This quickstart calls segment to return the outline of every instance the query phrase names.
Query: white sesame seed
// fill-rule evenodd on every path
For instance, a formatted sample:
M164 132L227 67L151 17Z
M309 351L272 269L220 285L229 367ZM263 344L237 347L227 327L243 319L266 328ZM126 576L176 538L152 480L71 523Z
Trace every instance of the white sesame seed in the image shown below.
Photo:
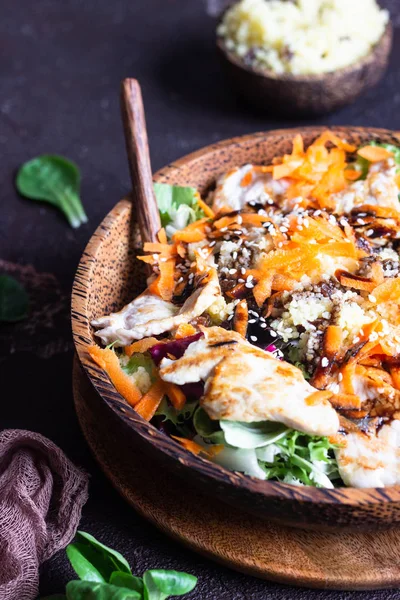
M357 224L361 225L365 225L366 224L364 220L360 218L357 219Z
M257 319L251 319L247 322L250 324L253 324L257 322Z
M332 391L334 394L338 394L340 390L340 386L337 384L333 386Z
M282 226L279 228L282 233L284 233L288 232L288 228L284 226Z
M360 337L355 337L353 340L353 344L356 344L360 342Z
M228 227L223 227L219 230L222 232L226 232L228 229Z
M167 262L168 259L164 257L165 258L160 258L160 262Z
M315 218L316 217L321 215L322 211L318 209L318 211L317 209L314 213Z
M156 262L158 260L159 256L158 254L153 254L152 257Z
M250 274L247 278L247 282L249 282L253 280L254 279L253 275Z
M327 357L323 357L321 361L321 366L324 368L328 366L329 362L328 358Z
M228 321L230 321L233 317L235 315L232 314L228 316Z
M209 246L211 247L215 246L216 242L214 239L212 242L210 242Z
M178 280L177 282L178 284L183 282L184 278L181 276Z
M245 285L245 287L250 289L254 288L254 284L253 284L250 282L246 282Z
M261 328L265 329L267 326L267 324L265 323L261 323L260 326Z
M237 222L240 226L243 223L243 219L241 215L238 215L237 220Z
M282 248L283 244L282 242L279 242L278 245L279 248Z
M237 269L233 268L231 269L229 269L229 274L233 274L237 273Z
M234 251L232 256L233 260L236 260L238 255L237 251Z
M364 233L368 236L370 236L374 234L374 229L369 229Z
M255 336L250 336L250 340L253 342L255 342L259 339Z
M338 380L340 383L343 379L343 375L344 374L340 373L338 375Z
M245 283L245 280L241 278L240 277L237 281L239 282L237 283Z
M275 338L277 337L277 333L275 331L271 330L270 333L271 337Z
M369 302L376 303L377 301L376 297L371 294L368 297L368 299L371 301Z
M348 223L348 221L346 219L342 218L342 220L341 218L339 222L344 228Z
M242 267L241 270L241 274L244 275L246 274L246 268Z
M326 311L322 313L322 317L325 319L330 319L331 315L331 313L327 311Z

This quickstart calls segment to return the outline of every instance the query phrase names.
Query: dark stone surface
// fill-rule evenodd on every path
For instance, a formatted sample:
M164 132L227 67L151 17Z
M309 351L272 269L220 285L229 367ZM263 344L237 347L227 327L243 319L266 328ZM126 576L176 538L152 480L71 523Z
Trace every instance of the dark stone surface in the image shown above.
M59 444L76 463L85 467L91 474L90 500L84 510L81 526L125 554L139 574L149 566L183 569L197 574L201 581L193 598L226 600L321 599L388 600L400 597L398 592L347 593L299 590L272 584L233 573L187 551L158 532L129 509L106 481L91 457L80 432L73 410L71 391L72 348L68 318L69 295L74 272L85 243L108 210L130 189L119 112L119 82L124 76L137 76L143 87L153 166L155 170L179 156L220 139L260 130L300 124L274 120L273 115L255 114L237 100L222 76L214 51L212 18L206 13L206 3L212 10L219 0L113 0L45 0L0 2L0 131L1 173L0 268L23 279L34 298L30 321L0 330L0 376L4 389L0 420L1 427L17 427L39 431ZM49 206L35 204L18 197L13 188L13 173L24 160L44 152L62 153L78 162L83 172L82 194L90 222L76 231L70 229L61 216ZM400 37L397 30L390 69L383 83L352 106L326 118L302 123L365 125L400 129ZM60 592L72 573L62 551L42 568L41 593ZM388 0L388 4L400 15L398 0Z

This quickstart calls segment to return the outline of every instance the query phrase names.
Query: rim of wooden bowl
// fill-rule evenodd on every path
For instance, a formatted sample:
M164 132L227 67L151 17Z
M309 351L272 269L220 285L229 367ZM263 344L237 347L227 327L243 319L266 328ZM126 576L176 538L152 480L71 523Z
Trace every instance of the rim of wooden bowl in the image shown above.
M301 74L297 75L289 73L277 73L271 69L255 65L254 66L246 64L236 53L227 48L223 37L217 34L216 39L217 46L229 62L249 73L273 80L291 83L320 82L332 76L336 78L350 74L355 71L366 67L375 62L377 54L383 53L387 57L391 51L393 40L393 25L391 20L389 20L379 40L373 45L368 53L355 62L336 70L317 74ZM218 24L219 25L226 11L224 11L219 19Z
M103 242L116 220L123 218L126 212L131 212L130 200L126 198L116 204L103 220L92 236L82 255L73 284L71 317L74 342L79 359L96 390L101 397L119 417L128 422L142 440L168 455L169 457L211 479L216 483L227 483L267 498L278 498L314 504L339 504L351 506L364 505L373 505L400 502L400 486L385 488L359 488L344 487L332 489L294 486L287 484L256 479L250 476L230 471L203 458L190 453L136 413L115 389L104 372L93 363L86 350L87 345L94 344L88 314L89 292L96 256ZM317 136L328 127L300 127L296 128L255 133L221 141L202 148L173 162L155 173L154 180L162 182L171 181L181 168L195 162L199 158L238 144L279 137L292 138L298 133L306 133ZM355 127L350 126L342 127L332 126L330 130L343 135L347 132L363 134L367 133L378 138L384 136L400 141L400 134L386 129Z

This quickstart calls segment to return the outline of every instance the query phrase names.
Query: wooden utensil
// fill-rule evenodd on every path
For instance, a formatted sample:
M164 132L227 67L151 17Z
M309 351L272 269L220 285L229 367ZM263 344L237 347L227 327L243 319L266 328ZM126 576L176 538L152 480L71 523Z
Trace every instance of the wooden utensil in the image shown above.
M127 78L121 83L121 107L128 160L130 171L133 191L132 195L136 210L138 222L141 234L142 242L153 242L157 240L156 234L161 228L160 217L154 192L147 134L141 89L137 79Z

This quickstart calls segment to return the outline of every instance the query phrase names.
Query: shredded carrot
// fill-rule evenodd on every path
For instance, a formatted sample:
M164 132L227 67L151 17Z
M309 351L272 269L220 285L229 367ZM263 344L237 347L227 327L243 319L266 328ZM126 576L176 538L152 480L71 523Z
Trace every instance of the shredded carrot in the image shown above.
M165 394L165 386L162 380L158 379L151 387L148 391L135 406L136 412L142 416L145 420L150 421L154 415L162 400Z
M342 341L342 329L338 326L331 325L327 327L324 338L324 351L328 358L332 358L336 357L339 353L341 349Z
M246 300L242 300L236 307L234 318L233 329L245 338L246 336L248 324L248 308Z
M196 193L196 200L199 206L205 214L206 216L210 218L214 218L215 217L215 213L210 206L203 201L199 193Z
M348 410L359 409L361 406L361 401L359 396L352 394L334 394L330 399L331 404L336 408L343 410Z
M253 178L253 174L252 170L249 170L243 177L240 183L241 188L242 187L246 187L251 183Z
M390 367L390 372L395 389L400 390L400 366L394 366Z
M341 370L342 377L341 388L345 394L354 395L354 391L353 380L355 369L355 365L347 363Z
M384 278L384 273L382 265L380 262L376 262L371 265L371 279L375 282L376 286L377 286L384 282L385 276Z
M141 256L137 256L137 259L147 264L151 264L152 265L157 263L158 261L158 256L156 260L153 255L143 255Z
M209 219L206 217L188 225L183 229L175 232L172 238L174 242L180 242L191 243L201 241L206 238L205 228L209 222Z
M181 258L184 258L186 255L186 248L182 242L178 242L176 245L177 253Z
M273 278L272 289L276 291L290 291L297 285L297 281L295 279L291 278L284 274L276 273Z
M174 291L175 283L174 279L175 265L175 258L166 260L165 262L159 262L159 267L160 273L156 279L150 284L148 288L150 292L159 295L163 300L168 301L172 299Z
M198 332L197 331L191 324L187 324L186 323L179 325L175 333L175 339L180 339L194 335Z
M400 278L388 278L382 283L373 289L372 294L377 303L382 303L390 301L398 301L400 296Z
M262 278L258 282L255 286L253 290L253 294L257 304L260 308L264 304L265 300L266 300L270 297L272 289L272 285L274 276L273 272L268 273Z
M358 170L348 168L348 169L345 170L345 177L350 181L355 181L359 179L362 173Z
M94 345L88 347L88 353L97 365L101 367L106 372L116 389L126 400L131 406L136 406L140 400L142 395L138 388L132 380L122 369L118 357L114 351L106 348L104 349Z
M305 399L306 404L309 405L316 405L328 400L333 396L333 392L332 392L328 390L319 390L314 392Z
M133 343L129 346L125 346L124 350L126 355L129 357L136 353L144 353L156 344L163 343L163 341L158 340L154 337L148 337Z
M197 443L192 440L172 435L171 437L176 440L187 450L192 453L196 455L203 454L211 458L216 454L223 449L223 445L216 445L215 449L214 446L210 445L210 449L204 447ZM211 449L214 448L214 450Z
M146 242L143 247L144 252L159 253L164 257L176 255L176 249L174 245L170 245L165 243L155 242Z
M158 231L157 235L158 239L161 244L167 244L168 242L166 233L164 228L162 228Z
M385 160L389 158L393 157L393 153L384 148L375 146L364 146L358 150L358 155L367 160L373 163Z
M165 392L175 409L180 410L182 409L186 402L186 397L184 393L181 388L174 384L170 383L164 382Z
M338 270L335 274L338 279L343 286L348 287L359 290L371 292L376 287L376 283L370 279L348 273L344 271Z

